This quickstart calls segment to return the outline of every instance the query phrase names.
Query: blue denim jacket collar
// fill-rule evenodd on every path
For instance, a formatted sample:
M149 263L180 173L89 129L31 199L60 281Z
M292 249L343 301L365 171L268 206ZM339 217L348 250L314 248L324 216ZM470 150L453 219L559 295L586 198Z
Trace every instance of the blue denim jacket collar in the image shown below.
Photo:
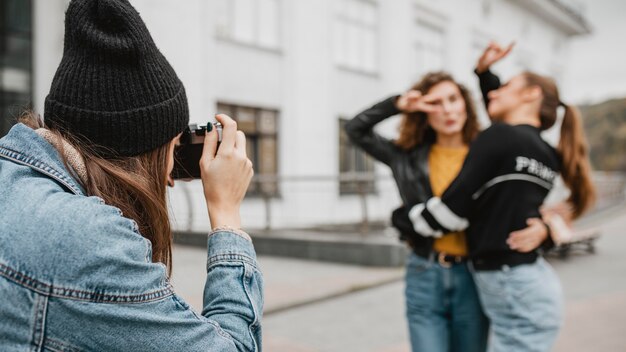
M65 166L57 149L32 129L22 124L16 124L0 142L0 180L8 184L7 188L0 188L0 243L8 240L11 244L10 250L0 252L0 275L29 277L28 286L37 291L48 291L61 297L74 297L74 292L80 292L80 299L100 301L138 300L151 299L153 294L164 295L171 294L171 289L167 283L165 265L151 262L151 243L141 235L136 222L123 216L121 209L105 204L101 198L88 196ZM83 271L99 268L97 275L84 275ZM126 276L118 277L117 272L123 272Z
M84 190L78 183L74 177L69 174L58 151L48 142L37 134L32 128L20 123L14 126L4 138L0 139L0 157L8 159L21 164L26 165L46 175L58 182L74 194L81 195L85 194Z

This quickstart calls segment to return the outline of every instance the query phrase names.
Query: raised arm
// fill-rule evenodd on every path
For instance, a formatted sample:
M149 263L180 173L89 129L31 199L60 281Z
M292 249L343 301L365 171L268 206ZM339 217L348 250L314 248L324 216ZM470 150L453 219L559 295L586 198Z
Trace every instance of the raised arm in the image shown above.
M393 157L398 151L398 147L391 141L381 136L374 131L374 126L387 118L398 114L402 112L408 113L420 111L428 113L436 111L438 107L430 101L431 97L427 95L423 96L419 91L411 90L401 95L393 96L382 101L356 115L355 117L346 123L345 130L351 141L377 160L389 165Z
M482 54L477 63L474 71L478 77L485 107L487 108L489 102L488 93L491 91L499 88L501 84L499 78L490 71L491 66L507 56L511 51L515 44L514 42L504 48L497 43L491 41Z
M397 147L388 139L378 134L374 130L374 126L384 120L401 112L396 106L396 101L399 96L394 96L384 100L361 112L345 124L345 131L352 142L377 160L389 165L393 156L397 151Z

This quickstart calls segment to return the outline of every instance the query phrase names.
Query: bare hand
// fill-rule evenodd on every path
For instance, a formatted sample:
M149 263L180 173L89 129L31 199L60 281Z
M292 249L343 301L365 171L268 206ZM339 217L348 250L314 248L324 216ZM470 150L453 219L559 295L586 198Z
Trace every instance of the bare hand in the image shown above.
M253 175L252 163L247 157L245 136L242 131L237 131L237 123L225 114L216 115L217 120L223 125L222 142L217 150L218 133L215 129L206 134L203 152L200 162L201 176L212 228L225 226L235 228L241 228L239 209Z
M508 55L511 51L515 44L515 42L513 42L503 49L498 43L494 42L490 42L479 59L476 68L479 73L485 72L495 63Z
M548 232L542 220L538 218L531 218L527 220L528 227L524 228L524 229L512 232L507 240L507 243L512 250L524 253L531 252L540 246L548 237Z
M403 112L407 113L418 112L431 113L435 113L440 112L441 106L435 103L440 99L436 97L431 95L422 95L422 93L416 90L410 90L399 97L396 102L396 107Z
M559 215L568 226L571 226L573 219L574 213L572 205L569 203L564 201L559 203L548 206L542 207L540 211L545 221L548 218L553 215Z

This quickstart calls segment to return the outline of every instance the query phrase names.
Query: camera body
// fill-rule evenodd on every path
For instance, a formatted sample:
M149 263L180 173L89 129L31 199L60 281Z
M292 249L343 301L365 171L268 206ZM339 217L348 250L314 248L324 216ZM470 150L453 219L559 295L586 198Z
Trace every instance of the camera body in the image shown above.
M207 126L199 126L196 124L190 124L182 133L179 144L175 147L174 156L174 166L171 175L172 179L200 179L201 175L199 163L203 151L205 136L207 132ZM218 122L211 124L217 130L218 136L218 149L222 138L222 125Z

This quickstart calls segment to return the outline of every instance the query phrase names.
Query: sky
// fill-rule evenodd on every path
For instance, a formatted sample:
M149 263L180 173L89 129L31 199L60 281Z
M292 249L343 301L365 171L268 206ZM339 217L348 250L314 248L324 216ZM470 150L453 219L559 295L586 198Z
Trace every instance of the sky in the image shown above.
M570 54L567 65L567 73L568 77L566 85L562 91L564 98L575 104L596 103L613 98L626 97L626 37L626 0L579 0L585 7L585 15L592 28L592 34L574 38L570 40Z

